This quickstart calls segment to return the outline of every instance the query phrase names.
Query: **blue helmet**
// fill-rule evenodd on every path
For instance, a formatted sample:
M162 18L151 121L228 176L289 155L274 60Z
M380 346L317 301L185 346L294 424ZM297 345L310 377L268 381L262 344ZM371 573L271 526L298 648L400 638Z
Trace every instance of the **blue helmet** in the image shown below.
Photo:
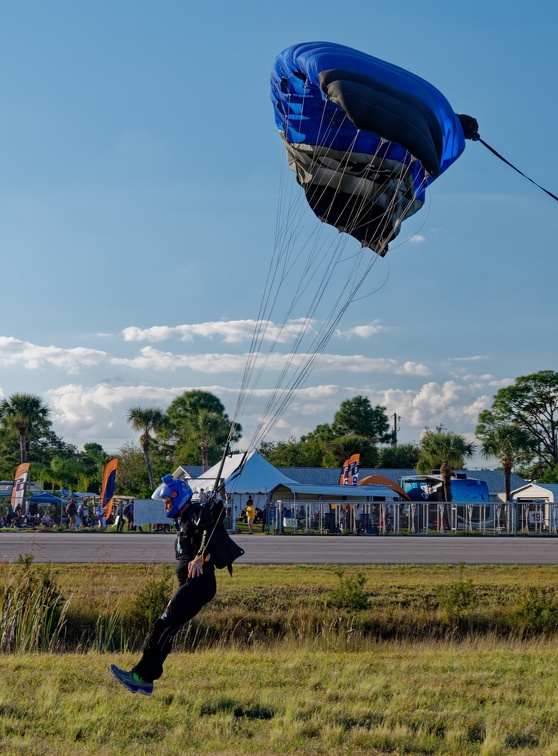
M178 517L181 509L189 502L193 495L193 491L185 480L174 479L170 473L162 477L162 483L153 493L151 498L159 500L170 498L172 502L172 508L165 514L168 518L173 519Z

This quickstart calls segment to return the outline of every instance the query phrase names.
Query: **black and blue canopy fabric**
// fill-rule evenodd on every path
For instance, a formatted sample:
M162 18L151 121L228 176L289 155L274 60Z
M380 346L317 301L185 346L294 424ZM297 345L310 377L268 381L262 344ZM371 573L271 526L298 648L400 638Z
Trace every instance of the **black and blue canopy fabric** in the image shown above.
M466 138L475 138L477 124L474 119L454 113L448 101L433 85L406 70L356 50L335 43L316 42L292 45L277 56L271 76L271 95L277 125L285 141L289 165L303 188L310 207L320 219L353 236L382 256L399 232L402 220L417 212L423 206L426 187L443 173L463 152Z

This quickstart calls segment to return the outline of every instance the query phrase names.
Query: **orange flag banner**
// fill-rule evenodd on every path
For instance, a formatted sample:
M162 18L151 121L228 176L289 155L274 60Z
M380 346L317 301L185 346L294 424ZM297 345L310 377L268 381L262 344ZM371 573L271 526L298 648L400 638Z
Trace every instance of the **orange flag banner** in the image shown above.
M339 485L358 485L358 473L360 462L360 454L354 454L344 462L339 481Z
M101 493L101 504L103 507L106 520L111 516L114 500L115 481L118 467L118 458L112 458L107 464L104 470Z
M22 463L17 467L11 493L11 505L14 512L19 505L21 511L23 512L23 505L27 481L30 467L30 463Z

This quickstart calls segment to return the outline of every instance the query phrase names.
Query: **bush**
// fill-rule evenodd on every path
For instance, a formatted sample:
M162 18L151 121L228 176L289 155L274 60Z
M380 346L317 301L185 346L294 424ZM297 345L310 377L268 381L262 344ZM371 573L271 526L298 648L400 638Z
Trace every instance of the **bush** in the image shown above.
M436 594L440 607L452 615L461 615L476 607L478 603L478 594L477 589L471 579L465 579L464 574L465 566L463 562L458 565L458 578L452 583L440 586L436 590Z
M162 578L158 579L153 578L146 583L136 594L130 616L134 627L142 629L148 629L161 616L171 597L173 592L173 569L171 565L166 565L164 569L164 573Z
M9 571L7 580L0 590L0 652L51 651L55 649L65 622L65 613L67 606L57 585L51 575L50 566L38 568L33 565L33 555L27 555L19 558L19 564Z
M513 619L523 632L549 635L555 633L558 626L558 599L554 591L546 588L531 587L520 596L517 609L513 615Z
M370 600L368 595L365 591L366 577L360 572L353 576L345 577L343 569L337 569L336 573L339 579L339 586L331 591L329 593L324 602L326 607L331 607L356 611L364 610L369 608Z

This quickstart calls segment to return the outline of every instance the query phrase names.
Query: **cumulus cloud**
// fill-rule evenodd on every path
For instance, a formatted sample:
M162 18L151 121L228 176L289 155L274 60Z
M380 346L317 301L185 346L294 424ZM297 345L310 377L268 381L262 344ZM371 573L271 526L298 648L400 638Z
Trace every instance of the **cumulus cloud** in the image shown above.
M288 321L285 325L276 324L270 321L240 320L232 320L173 326L155 326L143 329L131 326L122 330L123 339L130 342L147 341L153 343L176 338L183 341L192 342L195 337L208 338L219 338L226 343L237 343L252 339L257 327L258 331L258 338L268 342L285 343L305 331L312 331L315 322L306 318L299 318Z
M138 370L173 371L188 368L195 371L207 373L244 372L247 361L250 356L257 371L264 366L265 370L275 372L285 369L296 370L313 358L312 354L276 353L268 354L264 353L248 354L209 353L192 355L187 353L181 355L147 346L140 349L140 354L130 358L111 358L111 364ZM429 369L420 363L406 362L402 364L392 358L372 358L361 355L347 355L321 354L314 369L320 371L329 370L342 371L350 373L388 373L418 375L429 375Z
M441 423L451 430L456 429L457 433L464 429L470 431L475 427L479 413L491 405L491 397L485 393L479 395L475 387L467 384L460 384L452 380L441 383L432 381L424 384L417 390L387 389L380 398L380 403L391 408L414 428L435 427Z
M338 329L334 332L337 337L348 338L356 337L366 339L386 329L376 320L374 323L356 326L345 330Z
M409 243L420 244L426 242L426 237L420 234L415 234L409 238Z
M45 397L52 409L52 417L55 430L67 441L80 446L89 441L98 441L109 453L114 453L123 443L138 439L126 421L127 409L133 405L157 407L165 410L175 397L191 389L198 389L211 392L221 399L230 417L234 416L240 389L213 385L185 385L166 388L142 385L115 386L105 383L88 386L72 383L47 391ZM326 412L326 417L332 416L345 396L344 390L332 384L304 388L297 392L288 411L274 423L267 436L268 440L283 440L291 435L300 436L322 421L320 413ZM247 408L240 420L244 429L244 439L248 442L262 418L269 398L278 392L269 388L251 392ZM285 395L286 391L278 391L279 396Z
M440 424L451 430L473 436L480 411L491 406L491 395L476 392L471 385L450 380L443 382L428 381L414 389L374 389L328 383L308 386L291 395L292 402L267 430L266 440L281 441L293 436L297 438L313 429L320 423L330 423L341 402L358 394L366 395L372 403L384 406L389 416L395 413L401 417L400 441L417 441L426 427L433 428ZM235 415L240 389L214 384L194 384L162 388L158 386L140 385L115 386L104 383L89 386L73 383L48 391L45 397L53 411L54 429L66 440L79 446L88 441L97 440L109 452L115 452L124 442L138 439L126 422L126 411L131 405L156 406L164 410L175 397L188 390L197 389L211 392L220 398L231 418ZM268 401L273 395L286 396L286 391L275 392L273 388L261 388L251 392L243 414L237 418L243 425L243 440L240 445L248 443L265 414Z
M0 364L6 366L20 366L30 370L35 370L47 366L55 367L63 370L70 374L78 373L81 368L94 366L104 361L108 356L106 352L82 347L70 348L64 348L52 346L42 346L34 344L11 337L0 337Z
M471 356L457 357L452 357L448 358L448 361L453 362L464 362L484 360L489 359L489 355L475 355Z

